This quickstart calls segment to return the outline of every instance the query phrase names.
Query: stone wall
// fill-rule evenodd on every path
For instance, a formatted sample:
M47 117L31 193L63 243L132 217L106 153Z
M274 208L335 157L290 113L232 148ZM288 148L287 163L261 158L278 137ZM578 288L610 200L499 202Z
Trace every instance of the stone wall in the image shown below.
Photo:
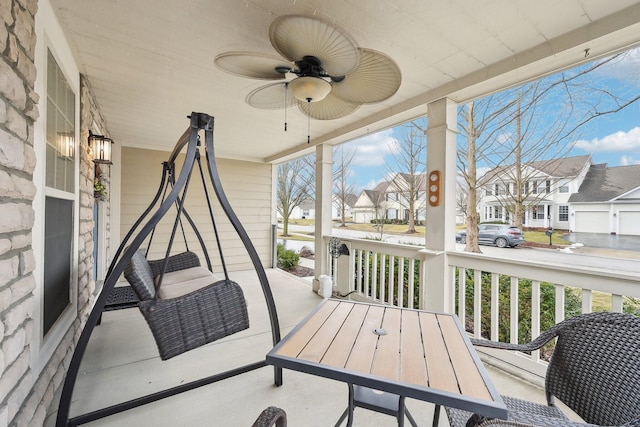
M76 319L49 361L41 372L35 372L30 365L34 312L38 309L34 292L37 282L33 274L36 261L32 247L33 238L42 238L31 234L36 213L31 206L37 193L33 180L33 174L36 167L36 154L34 150L34 122L39 118L38 103L41 95L34 92L35 73L34 54L36 43L34 20L38 7L38 0L1 0L0 5L0 112L0 418L0 426L42 426L48 413L57 409L58 393L71 358L72 352L93 301L96 288L93 278L93 190L94 168L87 144L88 131L93 121L106 128L87 82L81 77L81 114L79 150L80 162L80 209L78 281L78 311Z
M32 228L35 216L32 205L36 190L33 180L33 174L36 164L33 135L34 123L39 114L37 108L38 96L34 91L36 72L34 64L35 39L34 34L34 18L37 11L37 1L21 0L0 1L0 49L2 56L0 63L0 211L0 305L0 425L10 425L19 411L30 411L29 420L18 424L27 426L35 416L36 408L25 409L25 405L33 391L35 380L30 368L30 342L32 335L34 310L36 302L33 294L36 284L33 274L35 259L32 248ZM43 419L44 407L38 416Z

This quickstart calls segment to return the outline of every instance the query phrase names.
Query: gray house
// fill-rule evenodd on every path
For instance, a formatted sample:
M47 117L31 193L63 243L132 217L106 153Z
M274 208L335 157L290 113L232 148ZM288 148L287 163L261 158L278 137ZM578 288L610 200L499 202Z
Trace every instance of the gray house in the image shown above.
M578 192L571 195L569 199L569 224L572 231L581 232L604 233L634 235L640 235L640 165L609 167L605 164L592 165L579 188Z

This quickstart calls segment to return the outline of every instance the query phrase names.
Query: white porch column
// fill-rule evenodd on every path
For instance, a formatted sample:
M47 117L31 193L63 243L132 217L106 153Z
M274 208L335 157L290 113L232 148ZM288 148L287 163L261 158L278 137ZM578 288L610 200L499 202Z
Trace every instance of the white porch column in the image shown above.
M323 242L323 235L331 235L332 225L332 168L333 164L332 155L332 145L321 144L316 147L316 178L315 201L315 261L314 278L312 286L313 291L317 291L319 287L319 275L328 273L328 255Z
M450 284L451 277L445 251L455 249L456 181L457 177L456 164L457 116L457 104L449 99L442 99L428 104L427 153L427 194L425 259L420 299L420 305L427 310L453 312ZM439 184L439 202L431 199L438 182L429 182L435 172L439 172L440 179Z

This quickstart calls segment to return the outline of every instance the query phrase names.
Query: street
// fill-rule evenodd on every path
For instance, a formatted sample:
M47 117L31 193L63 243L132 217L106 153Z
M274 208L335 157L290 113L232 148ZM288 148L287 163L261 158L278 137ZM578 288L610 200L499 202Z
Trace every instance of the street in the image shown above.
M634 251L584 246L571 249L558 250L526 247L512 248L500 248L484 245L479 247L483 253L489 256L527 261L533 261L556 265L576 267L583 267L599 269L615 272L623 272L640 273L640 251ZM332 228L332 234L337 237L360 239L366 238L379 239L379 234L338 228ZM382 241L391 243L424 245L424 237L400 235L383 234ZM313 226L304 226L289 224L289 232L310 236L314 230ZM300 244L313 248L313 242L300 242ZM464 244L456 244L456 250L464 251Z

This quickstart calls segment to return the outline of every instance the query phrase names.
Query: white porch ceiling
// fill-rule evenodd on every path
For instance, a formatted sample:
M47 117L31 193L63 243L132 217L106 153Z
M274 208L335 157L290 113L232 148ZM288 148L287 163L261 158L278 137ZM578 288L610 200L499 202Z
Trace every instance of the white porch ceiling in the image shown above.
M88 79L106 120L110 136L124 146L170 150L188 125L186 115L195 110L215 116L216 153L222 157L259 161L277 161L311 149L314 144L343 142L426 113L426 103L447 96L463 101L518 83L585 60L584 49L590 49L590 59L640 43L640 1L636 0L299 0L250 0L234 1L186 0L179 1L159 0L50 0L66 33L81 71ZM325 121L311 120L311 145L307 144L307 118L295 108L288 109L288 132L283 132L284 110L260 110L245 104L246 94L267 82L236 77L220 71L213 63L214 56L226 51L246 51L276 54L268 39L268 27L276 17L290 14L318 15L333 22L351 34L359 46L381 51L394 59L402 71L402 85L395 95L382 103L363 106L354 113L341 119Z

